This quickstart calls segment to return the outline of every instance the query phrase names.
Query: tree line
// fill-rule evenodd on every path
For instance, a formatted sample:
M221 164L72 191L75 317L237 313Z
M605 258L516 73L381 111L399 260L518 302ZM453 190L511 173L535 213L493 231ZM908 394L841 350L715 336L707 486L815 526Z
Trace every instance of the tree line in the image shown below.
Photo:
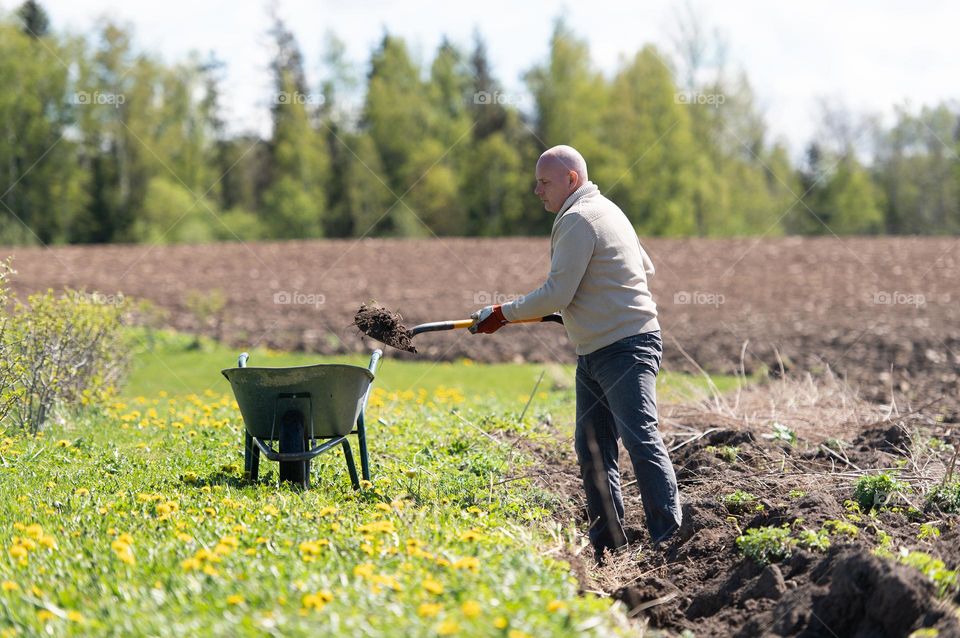
M271 133L268 138L231 132L225 113L223 64L211 55L167 63L136 48L131 28L104 19L90 36L52 32L46 12L35 0L28 0L0 23L0 243L188 242L323 237L544 234L553 222L532 195L534 162L543 149L562 142L577 147L589 161L591 179L626 212L641 235L692 236L807 234L955 234L960 228L960 109L954 102L897 111L894 123L886 125L825 104L818 132L798 164L770 134L747 76L716 63L718 45L691 20L682 22L674 52L646 44L608 76L595 69L586 41L558 19L545 58L524 73L525 93L508 93L494 75L480 34L467 50L445 39L427 64L418 61L402 38L386 33L359 74L348 62L343 42L327 34L320 77L309 77L297 39L278 15L269 16Z

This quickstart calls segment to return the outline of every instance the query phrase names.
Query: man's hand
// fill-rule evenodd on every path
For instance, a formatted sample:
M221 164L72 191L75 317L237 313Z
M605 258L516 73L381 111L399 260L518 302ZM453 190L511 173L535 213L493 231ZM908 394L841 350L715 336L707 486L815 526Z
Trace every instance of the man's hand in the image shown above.
M469 327L469 331L474 334L480 333L491 334L495 332L508 322L503 315L501 305L494 305L492 306L487 306L473 313L470 318L474 319L474 324Z

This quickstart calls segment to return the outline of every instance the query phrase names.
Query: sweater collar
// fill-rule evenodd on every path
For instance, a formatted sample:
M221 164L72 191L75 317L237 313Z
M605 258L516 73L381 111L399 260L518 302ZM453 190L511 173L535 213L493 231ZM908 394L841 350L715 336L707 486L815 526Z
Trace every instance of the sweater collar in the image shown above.
M563 215L569 208L581 198L594 193L598 191L598 187L591 181L587 181L582 185L567 198L557 213L558 217Z

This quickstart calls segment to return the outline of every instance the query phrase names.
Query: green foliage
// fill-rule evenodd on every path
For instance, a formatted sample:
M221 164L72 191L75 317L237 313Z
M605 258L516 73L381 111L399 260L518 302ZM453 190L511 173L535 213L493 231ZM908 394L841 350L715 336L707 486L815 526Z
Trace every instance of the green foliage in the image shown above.
M893 554L892 550L893 544L893 537L888 533L882 529L876 528L875 533L879 544L872 550L873 554L879 557L886 558L892 558Z
M797 440L797 436L795 432L786 426L778 422L772 423L772 432L763 434L763 437L773 440L783 441L791 445L795 444Z
M788 498L793 499L799 499L804 497L807 493L806 491L798 489L792 489L788 494Z
M794 540L790 538L791 530L787 524L781 527L767 526L749 529L736 539L736 545L743 555L762 565L781 560L790 556Z
M826 520L823 525L822 530L830 535L839 536L845 536L849 538L855 538L859 533L859 528L855 525L847 521L839 520Z
M193 54L173 63L139 50L130 28L105 19L87 38L49 30L50 19L38 3L28 0L13 14L0 18L0 149L2 182L17 185L0 195L0 244L140 241L168 243L333 236L531 235L548 233L552 218L531 194L534 163L544 146L565 143L577 147L589 162L591 179L622 208L640 234L705 236L767 234L957 233L960 229L960 162L941 140L953 140L958 108L947 103L912 111L899 107L894 126L873 132L874 157L859 159L851 141L834 134L811 145L805 164L794 167L784 146L772 141L750 80L741 73L703 73L703 42L674 57L648 43L627 54L609 77L597 70L587 43L568 22L557 20L548 43L548 55L523 75L528 93L504 92L493 72L481 37L469 55L445 38L431 57L413 53L403 38L387 33L371 54L363 76L345 60L345 44L328 34L323 77L309 78L300 48L290 29L275 15L271 24L272 130L267 139L232 133L224 118L222 61ZM824 113L822 124L829 129L836 114Z
M797 536L797 545L815 551L825 551L831 546L829 534L824 528L816 531L807 529L802 529Z
M942 512L953 513L960 512L960 480L955 480L939 484L932 489L928 494L926 498L926 503L928 507L938 507Z
M721 500L729 512L736 514L743 513L747 511L762 510L763 506L755 495L738 489L732 493L723 496Z
M916 538L919 540L934 539L940 538L941 533L940 529L932 523L922 523Z
M888 473L882 472L877 474L861 476L856 482L853 497L859 506L865 510L884 507L894 498L897 492L905 490L907 486Z
M70 291L60 298L49 292L29 296L25 303L16 301L11 311L0 315L0 354L4 355L0 368L0 418L7 416L15 427L35 433L40 431L55 409L67 403L75 405L99 402L111 394L125 371L127 351L121 334L122 296L117 297Z
M708 446L704 448L707 453L712 454L718 458L730 463L734 463L737 461L740 450L738 446L728 446Z
M923 552L915 551L908 551L903 549L898 558L900 562L920 571L935 584L939 596L944 597L949 593L956 590L958 585L958 571L947 569L943 561Z

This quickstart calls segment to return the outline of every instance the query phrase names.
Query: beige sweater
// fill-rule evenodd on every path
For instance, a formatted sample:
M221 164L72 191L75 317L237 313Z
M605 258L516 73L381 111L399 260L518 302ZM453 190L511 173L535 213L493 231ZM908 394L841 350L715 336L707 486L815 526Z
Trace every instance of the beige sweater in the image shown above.
M551 268L546 283L514 302L503 305L504 317L510 321L529 319L560 311L569 337L579 355L588 354L628 336L659 330L656 307L647 284L647 277L654 274L654 266L641 245L634 229L620 208L602 195L595 184L587 182L567 199L555 218L551 235Z

